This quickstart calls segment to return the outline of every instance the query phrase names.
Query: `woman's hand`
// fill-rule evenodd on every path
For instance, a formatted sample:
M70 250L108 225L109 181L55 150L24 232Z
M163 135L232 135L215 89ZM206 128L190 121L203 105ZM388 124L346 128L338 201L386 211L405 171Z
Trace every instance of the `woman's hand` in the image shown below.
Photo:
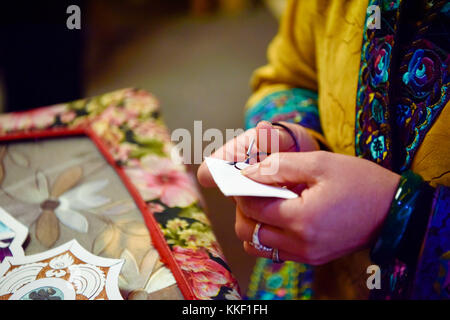
M249 129L237 137L231 140L211 155L211 157L218 158L229 161L244 161L246 157L246 153L252 139L254 138L256 141L251 153L259 152L266 153L271 153L271 146L278 144L277 148L279 152L289 152L295 150L295 143L286 130L276 126L272 126L270 122L264 121L260 121L256 128ZM319 150L319 146L316 140L310 135L306 129L299 125L286 122L281 122L293 132L297 139L301 147L302 151L310 151ZM200 184L206 187L214 187L216 185L204 161L199 168L197 174ZM265 158L263 155L260 160Z
M299 194L298 198L288 200L271 198L245 197L237 197L236 222L236 232L239 238L244 241L244 247L247 252L254 255L269 257L270 254L259 251L249 244L256 223L263 223L259 235L260 243L266 246L279 249L280 259L297 261L315 265L320 265L368 246L375 238L386 217L399 182L400 176L372 162L356 157L318 151L319 152L273 154L261 162L247 168L241 172L253 180L267 184L285 185ZM273 161L278 161L279 168L276 174L264 175L264 167L273 166Z

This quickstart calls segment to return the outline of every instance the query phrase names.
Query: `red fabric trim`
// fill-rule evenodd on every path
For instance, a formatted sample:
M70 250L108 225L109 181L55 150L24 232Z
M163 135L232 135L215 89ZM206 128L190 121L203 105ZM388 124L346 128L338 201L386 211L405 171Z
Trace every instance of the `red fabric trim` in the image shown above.
M4 134L0 136L0 141L8 141L30 139L34 139L55 137L59 137L81 135L86 135L86 128L78 128L71 129L63 128L48 129L38 130L33 130L18 132Z
M11 133L0 136L0 141L11 141L31 139L58 137L76 136L84 135L91 139L101 153L119 176L140 210L150 234L153 244L158 251L162 261L168 265L171 270L184 297L189 300L198 300L188 282L178 263L176 261L150 209L140 195L138 191L126 174L122 168L118 166L105 145L90 127L81 127L72 129L60 128L26 131L15 133Z

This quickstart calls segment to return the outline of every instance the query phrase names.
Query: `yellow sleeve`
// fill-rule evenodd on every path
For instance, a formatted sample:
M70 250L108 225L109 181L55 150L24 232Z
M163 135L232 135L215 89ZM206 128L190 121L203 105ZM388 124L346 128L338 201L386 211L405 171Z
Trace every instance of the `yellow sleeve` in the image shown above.
M317 92L317 77L315 59L314 30L312 21L315 1L307 0L290 0L281 19L279 31L270 44L268 50L268 64L256 70L252 76L251 85L253 92L246 106L249 107L268 94L277 91L292 88L302 88L311 90Z
M317 1L305 0L290 0L281 19L279 31L270 44L268 50L268 64L256 70L251 78L251 87L253 92L246 105L246 121L247 127L254 126L257 120L282 120L296 122L306 127L310 133L324 145L327 146L325 139L321 133L319 116L317 106L317 93L318 89L316 63L313 20L317 11ZM268 104L277 105L268 111ZM279 101L288 106L280 105ZM248 119L253 117L253 121Z

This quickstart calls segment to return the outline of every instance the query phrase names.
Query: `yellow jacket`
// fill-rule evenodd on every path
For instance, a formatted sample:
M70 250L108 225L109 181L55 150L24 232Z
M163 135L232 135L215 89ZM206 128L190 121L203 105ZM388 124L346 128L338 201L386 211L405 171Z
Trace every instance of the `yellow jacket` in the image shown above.
M256 70L251 81L253 92L245 108L250 108L266 96L277 91L293 88L303 88L318 92L318 107L323 135L310 131L334 152L355 156L355 116L356 100L364 26L368 0L299 0L289 2L281 21L281 25L278 33L271 43L268 50L268 64ZM317 298L342 298L347 299L366 298L368 293L365 282L367 278L366 269L371 263L366 250L316 268L314 284ZM448 102L422 142L412 162L411 169L420 175L433 186L440 185L450 186L450 109Z
M280 30L270 45L268 51L269 64L255 71L251 83L254 92L247 104L247 109L269 93L289 88L305 88L318 92L318 106L324 137L315 136L324 141L333 152L355 155L355 108L361 53L361 48L366 11L368 4L368 0L299 0L289 2L281 22ZM447 104L425 138L415 156L411 169L420 175L433 186L437 184L450 186L450 155L450 109Z

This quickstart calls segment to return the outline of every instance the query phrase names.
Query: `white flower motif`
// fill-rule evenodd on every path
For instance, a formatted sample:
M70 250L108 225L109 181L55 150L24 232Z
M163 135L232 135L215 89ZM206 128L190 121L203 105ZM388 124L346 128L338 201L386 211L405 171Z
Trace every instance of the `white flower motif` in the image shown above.
M46 277L55 277L59 278L64 276L65 274L66 276L66 271L62 270L48 270L46 273Z
M111 202L110 198L97 194L104 189L109 183L109 179L103 179L84 183L70 189L65 192L58 197L52 199L57 205L54 212L61 223L71 229L81 233L88 233L89 222L82 212L98 208ZM37 204L41 204L49 200L51 191L49 183L45 174L38 170L33 179L28 183L23 186L17 183L9 185L5 190L18 200L26 203ZM26 216L31 222L36 220L42 212L40 210Z
M103 180L98 180L82 184L66 192L58 198L59 206L55 209L55 213L61 223L74 230L81 233L88 233L88 220L79 212L83 210L88 210L100 207L110 202L111 199L97 194L108 185L109 180L105 179Z
M68 267L73 264L74 261L72 257L67 253L66 254L56 257L50 261L49 266L53 269L64 269Z

